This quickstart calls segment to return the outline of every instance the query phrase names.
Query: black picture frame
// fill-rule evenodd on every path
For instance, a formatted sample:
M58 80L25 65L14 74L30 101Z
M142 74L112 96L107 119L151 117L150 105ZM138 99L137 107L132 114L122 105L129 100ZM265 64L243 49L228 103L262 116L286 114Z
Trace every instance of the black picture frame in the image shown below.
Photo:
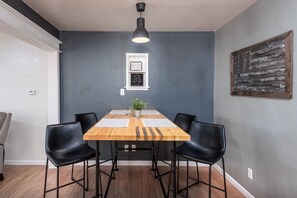
M144 86L144 74L142 73L131 73L130 76L130 83L131 87L137 86L136 87L140 86Z

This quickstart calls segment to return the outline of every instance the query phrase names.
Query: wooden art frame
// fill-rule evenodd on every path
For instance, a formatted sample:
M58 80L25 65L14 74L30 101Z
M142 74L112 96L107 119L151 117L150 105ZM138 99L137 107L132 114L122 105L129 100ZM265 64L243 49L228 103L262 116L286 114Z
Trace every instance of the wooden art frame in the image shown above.
M264 97L277 98L292 99L293 63L292 57L293 55L293 31L290 31L251 46L242 49L231 53L230 57L231 63L231 95L242 96L251 96Z

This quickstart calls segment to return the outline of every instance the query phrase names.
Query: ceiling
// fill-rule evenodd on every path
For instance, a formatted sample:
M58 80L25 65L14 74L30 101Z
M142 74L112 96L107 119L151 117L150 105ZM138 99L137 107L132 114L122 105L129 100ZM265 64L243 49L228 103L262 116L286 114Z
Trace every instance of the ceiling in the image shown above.
M40 15L61 31L133 31L136 27L136 19L139 15L135 5L140 0L22 0ZM145 0L146 5L146 9L143 15L146 20L146 27L148 31L214 31L238 15L258 0Z

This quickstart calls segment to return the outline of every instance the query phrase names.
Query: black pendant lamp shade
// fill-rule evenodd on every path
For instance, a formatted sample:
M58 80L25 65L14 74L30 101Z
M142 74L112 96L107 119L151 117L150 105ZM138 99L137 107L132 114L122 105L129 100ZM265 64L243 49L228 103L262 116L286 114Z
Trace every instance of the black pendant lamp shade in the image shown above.
M145 43L149 41L149 35L146 29L145 28L145 20L141 15L141 14L145 9L145 3L137 3L136 6L138 12L140 12L140 16L141 17L137 18L137 27L133 34L132 41L136 43Z

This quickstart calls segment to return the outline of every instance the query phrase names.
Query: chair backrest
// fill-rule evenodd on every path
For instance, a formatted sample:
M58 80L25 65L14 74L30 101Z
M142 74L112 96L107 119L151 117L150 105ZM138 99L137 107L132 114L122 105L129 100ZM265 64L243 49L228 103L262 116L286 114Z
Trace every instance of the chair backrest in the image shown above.
M191 139L190 143L194 146L206 152L220 152L224 155L226 148L226 138L225 129L223 125L207 123L199 122L194 121L193 123L192 121L191 127L189 133L191 135Z
M75 121L80 122L81 124L83 134L85 133L98 122L98 121L97 117L95 113L91 112L92 113L87 113L75 114Z
M186 132L188 133L189 132L192 121L196 121L197 120L197 116L188 114L181 113L177 113L177 114L174 120L174 123Z
M10 113L0 112L0 144L2 144L3 145L5 141L6 137L8 133L9 128L11 121L12 114Z
M83 135L81 130L81 126L79 122L69 122L71 123L67 123L52 125L48 125L46 129L45 146L45 148L46 152L57 153L61 152L62 153L68 150L72 150L72 149L76 148L85 143L83 140Z

